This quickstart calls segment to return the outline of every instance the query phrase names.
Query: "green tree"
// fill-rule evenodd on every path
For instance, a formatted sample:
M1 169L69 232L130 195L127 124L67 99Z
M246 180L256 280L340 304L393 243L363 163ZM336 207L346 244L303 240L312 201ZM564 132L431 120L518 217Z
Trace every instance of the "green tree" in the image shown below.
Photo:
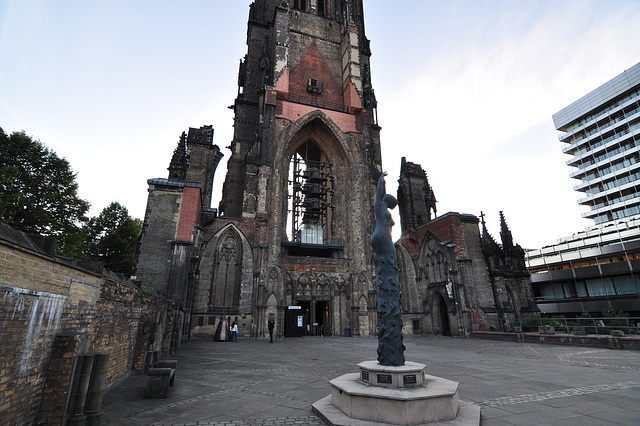
M142 230L142 220L130 217L127 209L123 206L116 202L111 202L97 217L91 218L85 227L87 239L87 247L84 254L89 260L103 261L106 268L128 276L132 271L137 240Z
M625 318L629 317L629 314L623 311L616 311L614 307L610 303L607 308L602 311L602 317L605 318L605 322L606 326L611 327L624 327L628 325L628 321ZM611 319L606 319L607 318L613 318Z
M8 136L0 127L0 220L21 231L58 238L58 253L64 255L78 251L73 245L82 239L80 225L87 221L86 214L90 206L89 202L79 198L76 177L66 159L60 158L43 144L22 132L15 132Z

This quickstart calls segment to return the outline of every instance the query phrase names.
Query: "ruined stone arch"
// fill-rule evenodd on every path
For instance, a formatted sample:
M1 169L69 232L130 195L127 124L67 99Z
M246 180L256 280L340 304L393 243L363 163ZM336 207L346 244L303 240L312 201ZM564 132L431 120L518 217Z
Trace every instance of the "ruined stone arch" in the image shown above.
M276 160L291 156L295 151L308 137L313 125L318 125L327 136L334 140L335 146L330 148L336 161L340 159L349 163L354 163L355 159L350 152L348 136L344 134L334 122L322 110L315 110L305 115L289 126L282 136L283 144L279 146L276 152Z
M297 296L310 296L318 294L318 275L316 272L306 271L301 273L298 277L297 282Z
M238 227L233 224L229 224L216 232L209 240L203 250L200 265L200 278L197 292L196 305L202 310L209 312L215 312L223 310L227 312L232 308L239 312L250 312L251 306L253 257L251 247L246 237Z
M338 226L339 223L346 223L350 203L353 202L354 194L358 194L358 183L362 178L353 174L360 172L354 151L352 138L348 135L343 133L333 121L323 112L319 110L315 110L289 125L283 133L275 150L273 161L273 182L277 188L274 194L289 195L290 165L292 157L304 147L311 146L316 153L313 161L323 161L331 164L331 174L334 178L331 183L332 194L331 203L334 207L328 210L327 215L326 228L323 228L324 238L335 241L344 238L345 233L349 231ZM295 238L291 231L291 213L285 217L275 220L274 224L280 233L288 239ZM288 196L277 196L272 198L281 204L279 210L283 212L290 210Z

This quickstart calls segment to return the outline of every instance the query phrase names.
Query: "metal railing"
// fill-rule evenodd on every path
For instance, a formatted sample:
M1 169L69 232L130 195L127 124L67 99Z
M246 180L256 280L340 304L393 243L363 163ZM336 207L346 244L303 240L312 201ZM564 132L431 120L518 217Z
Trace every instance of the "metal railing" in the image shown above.
M498 319L499 330L504 332L515 331L515 327L519 327L524 332L538 332L539 327L549 326L553 327L556 333L575 333L577 327L587 333L585 334L609 335L612 330L619 330L627 334L640 334L640 317L595 317L573 318L549 317L540 317L536 318L523 318L516 320Z
M309 243L303 242L299 237L291 240L283 239L280 244L287 245L298 244L304 246L314 247L331 246L344 246L344 239L340 237L332 236L327 238L323 236L322 243L318 244Z

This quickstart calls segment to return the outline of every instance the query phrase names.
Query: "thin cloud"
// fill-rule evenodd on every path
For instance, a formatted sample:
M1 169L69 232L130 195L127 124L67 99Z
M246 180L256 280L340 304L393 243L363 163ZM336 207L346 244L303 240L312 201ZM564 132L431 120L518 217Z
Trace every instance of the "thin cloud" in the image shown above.
M394 191L402 155L424 167L439 201L438 212L455 211L477 214L484 210L492 233L497 236L498 210L504 210L516 240L527 247L539 247L589 224L581 219L571 179L550 116L640 60L640 42L636 28L640 18L640 4L636 1L450 1L414 0L401 3L365 0L366 29L373 53L371 71L377 98L384 168L389 171L388 189ZM246 26L250 0L227 2L97 2L7 0L0 5L0 115L4 131L26 130L70 161L79 178L81 197L91 200L93 215L114 200L120 200L135 217L143 217L147 198L146 179L167 176L166 169L181 131L211 123L215 129L214 141L225 155L214 180L214 208L219 201L233 132L233 112L227 109L236 97L238 62L246 53Z

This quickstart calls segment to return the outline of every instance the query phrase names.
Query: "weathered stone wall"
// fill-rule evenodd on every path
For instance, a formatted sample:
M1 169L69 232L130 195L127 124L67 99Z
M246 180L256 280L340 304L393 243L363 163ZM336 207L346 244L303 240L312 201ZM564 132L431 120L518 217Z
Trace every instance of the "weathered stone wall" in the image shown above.
M424 226L411 233L411 240L420 241L425 232L432 232L442 241L448 240L455 244L453 248L456 257L460 283L464 283L466 300L469 306L477 306L483 308L496 308L490 279L482 250L477 217L450 212L433 220Z
M404 156L401 161L401 166L398 190L397 194L402 232L403 235L410 231L418 228L431 220L431 210L433 209L435 215L436 203L435 197L428 181L426 173L420 165L408 162Z
M223 156L218 146L213 144L213 129L211 125L207 125L198 129L190 128L187 140L188 154L188 168L186 176L187 181L202 183L202 206L206 208L211 207L211 198L213 182L213 178L219 162Z
M477 217L470 215L461 215L460 226L463 240L459 244L464 247L464 251L459 251L458 254L461 259L472 259L472 262L466 264L469 269L467 281L463 281L468 288L467 293L467 298L469 305L479 307L486 311L490 311L495 308L495 299L487 266L482 249ZM455 241L457 245L459 241Z
M134 269L134 275L138 281L142 282L145 287L153 289L162 295L167 295L167 287L172 255L170 242L176 240L177 231L180 215L179 207L183 198L183 186L163 184L154 180L149 182L149 193L141 237L138 243L136 261Z
M445 309L448 313L448 323L451 335L459 335L513 325L520 316L536 311L529 276L524 272L503 270L491 271L484 252L476 216L450 212L406 233L398 244L397 252L400 266L404 269L400 274L403 291L404 332L417 332L438 333L443 331L442 315ZM415 297L420 298L423 303L422 311L427 317L422 319L416 311ZM437 241L429 236L434 235Z
M98 353L110 354L105 385L113 383L124 377L135 367L140 368L144 342L161 344L164 326L160 322L167 307L164 300L141 292L132 282L95 266L90 269L50 255L29 244L26 236L3 225L0 231L0 348L0 418L8 424L32 424L37 421L48 424L60 424L68 399L76 359L79 355Z

